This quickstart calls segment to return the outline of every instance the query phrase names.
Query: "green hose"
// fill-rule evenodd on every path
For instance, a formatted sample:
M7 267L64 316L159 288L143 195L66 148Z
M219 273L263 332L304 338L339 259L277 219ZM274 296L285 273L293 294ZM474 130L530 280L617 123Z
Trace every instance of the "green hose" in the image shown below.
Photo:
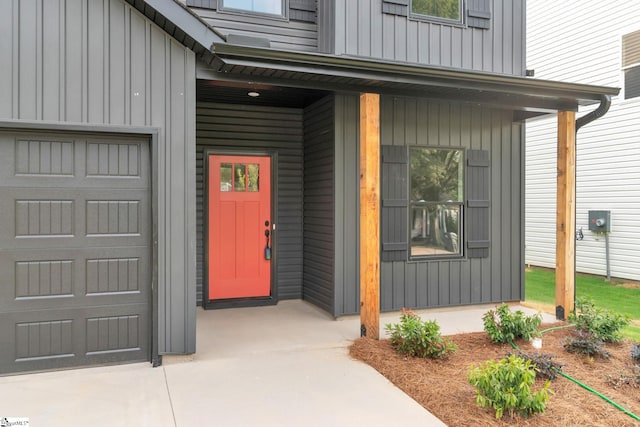
M640 417L631 412L615 402L581 382L577 380L566 374L559 369L552 366L551 368L555 371L562 376L578 385L588 391L594 394L615 407L624 413L628 415L634 419L640 422ZM512 347L519 352L524 354L511 340L510 343ZM541 333L547 332L555 328L551 328L548 330L541 331ZM557 327L554 329L558 329L561 327Z
M556 330L563 329L576 326L574 325L576 324L569 324L565 325L562 325L554 327L549 328L539 331L540 334L545 334L543 333L550 332Z

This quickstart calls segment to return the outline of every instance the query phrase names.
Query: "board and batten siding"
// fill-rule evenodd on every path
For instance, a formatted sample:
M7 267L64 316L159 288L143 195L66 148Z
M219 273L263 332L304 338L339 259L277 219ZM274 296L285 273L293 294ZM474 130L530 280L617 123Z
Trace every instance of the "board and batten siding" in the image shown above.
M334 316L360 313L359 237L359 96L355 95L337 94L335 98L335 169L334 173L335 181L335 240L334 245L335 255L335 291Z
M195 347L195 55L122 0L44 0L36 1L0 0L0 94L0 118L61 124L111 125L158 128L157 162L151 166L157 171L159 330L159 353L193 353Z
M333 52L337 55L348 55L455 68L524 76L525 59L524 33L525 29L524 0L492 0L491 5L489 28L479 28L418 19L383 12L383 0L335 0L334 9L323 7L319 8L318 22L335 29L334 37L327 37L325 28L320 29L322 51Z
M303 159L303 109L208 103L197 103L196 112L196 170L197 278L197 302L202 304L205 266L204 253L205 236L204 185L205 162L204 153L206 149L236 150L237 152L266 151L277 154L277 169L272 170L272 175L276 180L274 190L277 196L275 210L277 217L272 219L276 226L272 243L274 258L277 262L277 270L275 275L277 300L302 298L302 263Z
M334 171L335 161L334 96L328 96L305 108L304 115L304 198L303 222L304 236L303 298L333 314L334 308L335 252L334 254L335 224Z
M217 11L213 1L211 4L199 7L195 6L191 9L220 33L226 36L230 34L261 38L269 40L271 48L282 50L311 51L316 51L318 45L317 26L315 22L302 21L293 19L285 19L273 18L247 13L228 11ZM291 10L289 14L308 14L303 10ZM198 2L187 2L194 4Z
M385 311L399 310L404 307L415 308L446 306L521 300L523 296L523 274L521 237L522 211L521 201L522 191L522 126L512 121L512 112L484 108L453 103L406 98L382 97L381 106L381 145L449 147L488 151L490 155L490 249L488 258L465 258L460 260L406 261L381 262L381 309Z
M577 134L576 185L576 228L583 231L584 239L576 242L576 268L579 272L606 275L606 250L604 236L588 231L588 210L611 210L610 255L612 277L640 280L637 259L640 249L640 179L640 98L624 99L624 79L621 70L622 35L640 30L640 3L617 0L607 2L606 13L602 13L602 3L594 0L555 2L531 0L527 3L527 22L528 68L533 68L539 78L621 87L621 95L613 98L611 108L607 114L582 128ZM527 139L526 152L526 209L525 262L530 265L555 268L555 256L557 120L555 116L531 121L526 126ZM581 108L578 117L596 107Z

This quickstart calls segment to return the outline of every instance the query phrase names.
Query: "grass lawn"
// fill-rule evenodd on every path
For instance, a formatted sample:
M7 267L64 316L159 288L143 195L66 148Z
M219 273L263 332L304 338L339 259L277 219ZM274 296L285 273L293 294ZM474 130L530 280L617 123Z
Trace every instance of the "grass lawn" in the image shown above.
M602 277L577 274L576 279L576 297L586 296L592 298L597 306L622 314L628 314L633 320L631 325L624 330L624 335L630 338L640 342L640 286L623 286L623 281L609 283ZM555 272L551 270L535 268L526 269L525 278L525 301L555 306Z

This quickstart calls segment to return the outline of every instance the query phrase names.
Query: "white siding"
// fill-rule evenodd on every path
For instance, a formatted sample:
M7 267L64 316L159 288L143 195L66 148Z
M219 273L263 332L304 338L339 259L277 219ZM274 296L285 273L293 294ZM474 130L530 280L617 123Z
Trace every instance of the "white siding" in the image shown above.
M615 277L640 280L640 270L636 267L640 246L640 98L626 100L622 96L614 98L610 110L604 117L580 129L577 139L577 229L583 228L584 240L577 242L577 271L602 275L606 272L604 236L588 231L588 210L611 210L612 231L610 235L611 275ZM613 0L605 3L594 0L574 0L559 2L543 0L528 0L527 5L527 68L534 69L538 78L622 87L624 79L621 70L621 35L640 29L640 1ZM526 211L525 260L527 264L551 267L555 267L556 155L556 117L532 121L527 124L526 165ZM579 111L578 116L594 108L590 107Z

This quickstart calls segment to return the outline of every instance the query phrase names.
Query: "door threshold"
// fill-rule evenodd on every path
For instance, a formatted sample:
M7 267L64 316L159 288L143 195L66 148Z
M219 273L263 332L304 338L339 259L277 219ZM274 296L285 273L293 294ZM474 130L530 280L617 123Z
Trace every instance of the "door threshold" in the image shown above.
M203 304L203 308L207 310L212 309L237 308L254 307L274 305L278 302L276 298L270 296L268 297L237 298L214 300L208 301Z

